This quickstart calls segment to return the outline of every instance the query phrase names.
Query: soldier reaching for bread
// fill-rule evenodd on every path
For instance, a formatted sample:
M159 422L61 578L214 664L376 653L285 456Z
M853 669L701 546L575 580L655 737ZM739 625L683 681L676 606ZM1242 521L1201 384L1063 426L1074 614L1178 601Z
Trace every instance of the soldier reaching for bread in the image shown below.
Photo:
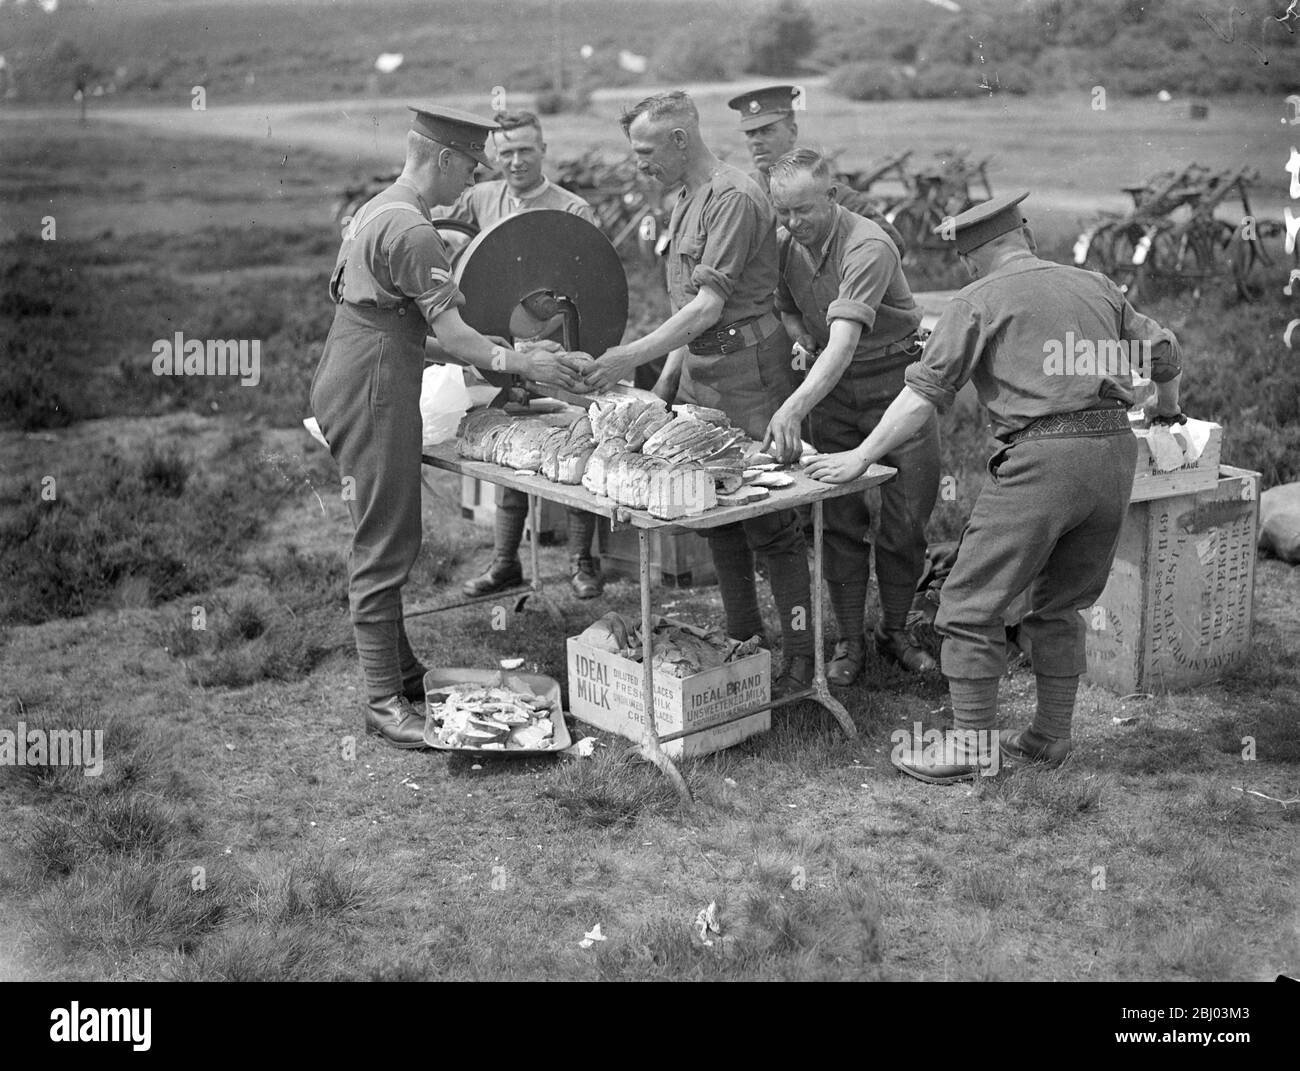
M770 305L778 276L776 220L764 191L740 170L720 161L702 141L697 110L689 95L677 91L649 97L624 114L621 122L641 171L668 187L683 184L670 220L666 280L673 314L647 336L605 351L585 377L594 390L606 390L631 377L635 368L666 354L668 358L654 390L660 397L718 408L751 437L760 440L776 411L795 388L788 341ZM809 686L813 678L813 652L810 613L811 589L805 542L794 511L784 510L707 531L726 615L729 636L742 640L762 631L754 577L754 553L764 555L782 624L784 667L772 690L777 697Z

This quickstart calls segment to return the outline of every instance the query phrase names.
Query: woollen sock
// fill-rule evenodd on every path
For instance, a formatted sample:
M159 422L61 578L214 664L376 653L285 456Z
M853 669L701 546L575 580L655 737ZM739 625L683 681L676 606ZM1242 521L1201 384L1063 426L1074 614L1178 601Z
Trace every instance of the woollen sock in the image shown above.
M868 584L867 578L864 573L860 578L845 582L827 581L829 598L836 621L839 639L845 640L861 639L865 633L864 618Z
M1035 734L1049 741L1070 740L1072 719L1079 681L1079 676L1061 677L1036 675L1037 710L1031 724L1031 728Z
M901 584L881 579L878 572L877 577L880 597L882 626L887 632L905 629L915 593L915 585Z
M753 556L742 528L737 524L709 530L707 537L716 570L719 589L726 617L728 636L743 641L756 634L764 634L764 628L756 593Z
M374 622L353 622L354 635L369 697L374 700L387 698L402 691L402 677L398 646L399 623L395 620Z
M950 678L948 682L953 711L954 728L961 730L992 730L996 723L998 693L1000 677L985 678Z
M794 656L812 657L814 653L810 574L807 554L802 544L796 553L767 556L768 578L774 601L779 611L782 634L782 652L787 661Z
M494 552L496 560L502 562L511 562L517 560L527 520L528 504L527 496L520 492L503 494L497 504L494 521ZM508 492L513 489L504 489Z
M567 513L568 539L568 549L571 557L589 560L592 556L592 547L597 518L594 514L575 509L569 509Z
M421 661L415 654L409 642L403 621L399 619L397 623L397 648L401 677L404 682L418 676L422 678L426 668Z

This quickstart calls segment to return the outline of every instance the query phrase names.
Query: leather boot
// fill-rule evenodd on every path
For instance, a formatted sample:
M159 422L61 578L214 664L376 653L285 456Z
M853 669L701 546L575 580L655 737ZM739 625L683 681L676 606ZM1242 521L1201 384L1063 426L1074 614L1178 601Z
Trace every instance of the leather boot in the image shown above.
M944 732L941 746L926 744L914 737L908 746L898 745L891 756L891 763L903 773L926 783L943 785L975 780L983 772L975 730L949 730ZM995 730L983 730L991 734Z
M510 561L494 560L483 574L465 583L462 590L466 597L475 597L489 595L515 588L523 585L524 581L522 566L516 558Z
M424 735L425 719L404 695L398 694L385 698L371 701L366 712L366 733L380 736L390 746L406 749L425 748Z
M864 635L850 639L839 640L836 644L833 656L827 668L827 678L829 683L839 686L847 686L852 684L862 671L865 661L866 642Z
M815 664L812 656L802 655L794 655L786 658L782 673L773 684L771 690L773 700L782 699L795 692L806 690L811 686L814 674Z
M881 625L875 629L874 638L877 649L880 653L910 672L920 673L933 671L938 668L935 659L926 652L912 643L904 629L887 630Z
M604 586L598 562L590 557L574 556L571 560L571 586L578 599L591 599L603 594Z
M1060 766L1070 754L1071 744L1069 740L1049 740L1038 733L1031 727L1020 731L1004 730L999 733L999 745L1001 760L1005 765L1012 766L1039 764L1052 768Z

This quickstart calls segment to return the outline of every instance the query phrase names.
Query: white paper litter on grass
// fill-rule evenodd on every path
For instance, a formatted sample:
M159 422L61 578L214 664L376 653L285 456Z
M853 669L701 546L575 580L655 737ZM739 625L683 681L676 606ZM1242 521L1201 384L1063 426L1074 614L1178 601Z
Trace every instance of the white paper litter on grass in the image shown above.
M591 930L584 934L583 940L579 942L580 947L585 949L591 947L597 941L604 941L607 939L601 932L601 927L598 922Z
M712 947L713 941L707 936L711 933L721 935L721 930L717 918L717 905L715 901L711 901L707 907L700 910L697 914L694 924L697 933L703 943L707 947Z
M573 757L584 758L590 757L594 751L595 741L595 737L586 737L576 742L568 748L560 752Z

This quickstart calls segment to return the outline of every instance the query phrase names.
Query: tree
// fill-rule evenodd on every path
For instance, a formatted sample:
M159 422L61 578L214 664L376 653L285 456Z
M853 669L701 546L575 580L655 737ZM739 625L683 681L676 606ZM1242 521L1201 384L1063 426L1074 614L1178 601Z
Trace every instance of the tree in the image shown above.
M776 4L765 12L751 27L748 34L748 58L745 68L746 72L773 75L793 74L799 70L799 61L808 55L816 45L816 31L812 13L801 0L777 0Z

